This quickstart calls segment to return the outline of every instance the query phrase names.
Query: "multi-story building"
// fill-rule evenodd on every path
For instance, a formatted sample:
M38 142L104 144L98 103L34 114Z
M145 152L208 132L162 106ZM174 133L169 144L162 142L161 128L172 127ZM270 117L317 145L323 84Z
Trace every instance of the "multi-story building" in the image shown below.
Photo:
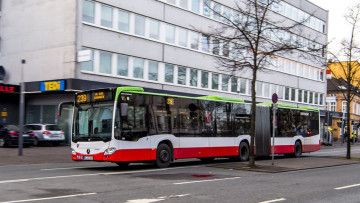
M18 86L22 76L26 86L26 122L56 122L63 123L70 122L67 115L58 120L55 107L60 101L72 100L75 91L121 85L146 87L155 91L169 91L178 94L216 95L234 97L250 100L250 84L251 74L245 71L240 75L233 76L219 70L213 55L226 55L227 51L220 43L216 47L203 35L195 30L208 30L210 26L216 26L224 23L200 0L124 0L120 1L108 0L34 0L30 1L10 0L2 0L0 10L0 63L6 70L7 76L3 83ZM272 93L278 93L280 102L303 106L310 106L325 108L324 97L326 93L326 82L324 78L325 67L295 52L291 54L277 57L274 61L275 66L259 73L257 85L257 102L270 102ZM271 10L271 16L284 22L300 22L304 19L308 19L301 30L283 34L300 38L305 46L320 47L327 43L328 12L306 0L285 0ZM236 8L233 0L207 0L211 7L234 19ZM316 36L316 41L312 41L308 36ZM26 60L25 65L20 62Z

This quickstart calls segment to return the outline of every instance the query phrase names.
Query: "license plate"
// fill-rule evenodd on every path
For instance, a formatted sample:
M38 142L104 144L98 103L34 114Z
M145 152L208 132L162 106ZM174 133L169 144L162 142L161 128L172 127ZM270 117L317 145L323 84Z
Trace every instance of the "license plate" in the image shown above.
M93 157L91 156L84 156L84 160L93 160Z
M55 134L55 135L50 136L52 137L61 137L59 135Z
M26 134L23 134L23 137L28 137L30 135Z

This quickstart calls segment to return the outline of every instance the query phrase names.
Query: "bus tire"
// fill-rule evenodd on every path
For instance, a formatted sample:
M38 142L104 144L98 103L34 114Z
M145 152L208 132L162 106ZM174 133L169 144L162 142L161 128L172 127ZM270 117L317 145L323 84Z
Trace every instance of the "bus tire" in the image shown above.
M121 168L127 168L128 167L130 163L128 162L116 162L117 165Z
M248 161L249 159L250 150L249 149L249 145L245 142L241 142L239 148L239 159L241 162Z
M301 156L302 152L302 147L300 142L298 141L297 140L294 146L294 156L295 158L299 158Z
M162 143L157 147L156 158L155 165L159 168L165 168L169 166L171 161L171 157L172 155L170 147L166 144Z

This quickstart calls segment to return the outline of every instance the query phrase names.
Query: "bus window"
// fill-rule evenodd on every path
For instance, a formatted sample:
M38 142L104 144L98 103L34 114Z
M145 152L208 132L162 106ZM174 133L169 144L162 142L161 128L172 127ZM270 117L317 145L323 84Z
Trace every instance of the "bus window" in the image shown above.
M231 118L230 116L231 114L229 106L230 105L229 103L217 102L216 115L216 136L219 137L231 137L232 135L232 131Z

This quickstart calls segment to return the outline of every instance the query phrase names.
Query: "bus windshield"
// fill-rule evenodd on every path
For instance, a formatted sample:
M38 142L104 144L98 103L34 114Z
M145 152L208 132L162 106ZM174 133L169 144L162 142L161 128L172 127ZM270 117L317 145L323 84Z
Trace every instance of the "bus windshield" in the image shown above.
M114 102L101 102L103 103L89 104L80 104L75 107L74 124L73 142L82 141L102 141L106 142L111 140L112 126L112 119Z

